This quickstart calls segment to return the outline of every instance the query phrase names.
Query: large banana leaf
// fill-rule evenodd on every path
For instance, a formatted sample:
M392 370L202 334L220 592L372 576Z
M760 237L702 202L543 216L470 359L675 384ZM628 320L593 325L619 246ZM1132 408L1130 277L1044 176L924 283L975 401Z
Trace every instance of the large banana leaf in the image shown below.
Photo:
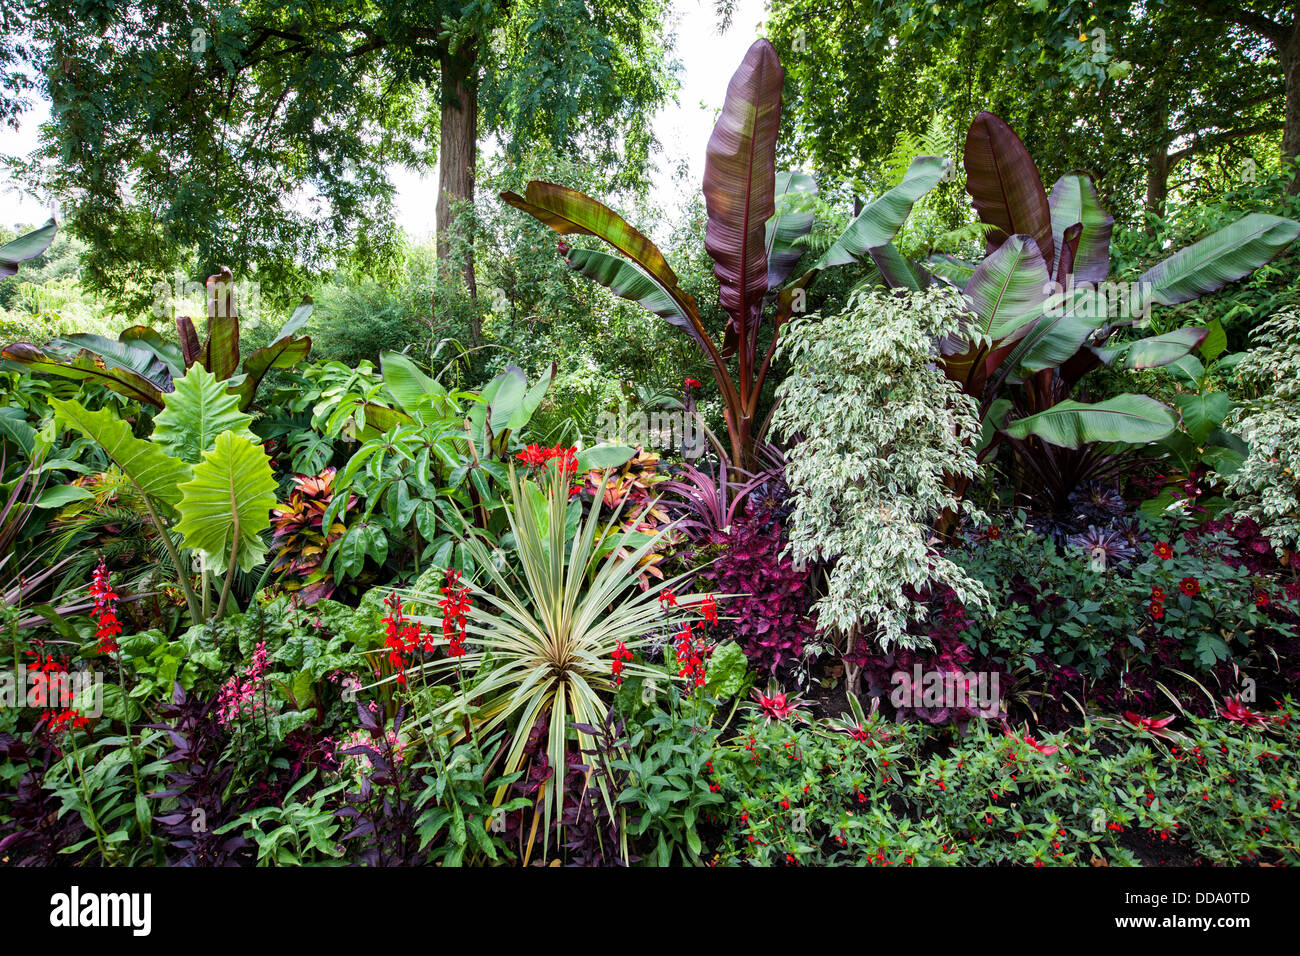
M220 379L228 379L237 372L240 355L239 345L240 335L240 324L237 316L232 271L227 267L221 267L220 273L208 277L206 285L208 320L206 341L200 353L200 363Z
M1109 366L1119 362L1121 367L1128 369L1147 369L1167 365L1182 358L1198 347L1205 339L1209 332L1206 328L1189 326L1156 336L1149 337L1114 347L1093 349L1094 353Z
M166 366L173 380L182 376L187 368L181 348L175 343L169 342L156 330L148 326L137 325L128 328L119 333L118 341L125 345L151 352Z
M276 504L276 485L266 452L259 446L228 431L218 436L213 448L194 469L190 480L180 485L179 520L176 526L186 548L201 551L211 567L225 568L232 560L242 571L249 572L264 560L268 548L261 535L270 525L270 511Z
M779 212L766 223L766 237L765 246L768 269L767 287L769 291L779 288L787 279L805 251L797 241L809 233L815 221L815 214L810 212L788 211L784 213ZM775 200L779 211L782 198L800 194L814 196L818 192L815 180L803 172L779 171L776 176Z
M972 123L967 136L964 155L968 191L981 221L996 227L988 235L986 253L991 253L1014 235L1023 234L1033 238L1045 263L1051 264L1055 262L1052 218L1046 193L1036 166L1019 137L1003 119L988 112L980 112Z
M1040 413L1023 418L1009 424L1004 430L1010 437L1023 439L1032 434L1051 444L1076 450L1089 443L1108 442L1143 444L1158 441L1173 432L1177 424L1177 416L1168 407L1145 395L1124 394L1103 402L1091 405L1070 400L1063 401Z
M1027 323L1041 316L1051 295L1050 280L1046 263L1033 239L1026 235L1014 235L978 265L962 290L978 320L972 324L971 331L983 339L998 341L1011 335Z
M43 253L52 243L57 232L57 221L52 217L45 225L0 246L0 279L17 274L18 263L32 259Z
M510 191L499 194L507 203L532 215L561 235L589 235L598 237L635 262L665 285L675 287L678 280L657 246L610 208L578 191L560 185L534 180L527 184L524 198Z
M703 190L708 217L704 247L714 262L714 271L720 285L720 303L730 317L724 340L723 355L730 354L738 347L749 348L748 339L760 316L763 298L768 290L768 264L766 250L766 223L775 215L776 143L780 125L784 73L771 42L761 38L751 45L729 85L722 109L707 146Z
M1144 303L1152 300L1168 306L1197 298L1245 276L1273 258L1300 234L1300 223L1276 216L1253 213L1182 250L1148 270L1139 278L1140 286L1144 291Z
M866 205L812 268L815 273L830 267L856 262L872 248L884 246L890 242L909 215L914 204L941 181L949 167L948 159L925 156L914 159L902 180L897 185Z
M1073 172L1060 177L1054 186L1049 198L1050 215L1054 241L1059 251L1066 230L1078 223L1081 229L1071 268L1065 271L1074 275L1077 283L1100 283L1106 279L1110 271L1109 249L1114 219L1102 206L1091 178L1084 172ZM1059 275L1060 252L1052 274Z
M160 408L164 405L164 397L173 387L171 375L166 365L152 352L96 335L79 334L51 342L43 349L28 343L16 343L0 350L0 357L25 365L34 371L82 381L92 381L129 398Z
M291 368L309 355L312 345L310 337L294 337L296 333L304 327L312 314L314 307L311 297L305 294L301 302L281 328L270 345L255 350L244 361L242 375L235 378L229 389L239 396L241 409L248 409L252 405L257 389L269 370Z
M914 291L921 291L941 281L921 265L904 257L891 242L884 245L871 248L867 251L886 284L892 288L902 288Z
M252 417L241 411L239 398L227 390L226 384L196 363L175 384L175 389L166 399L164 409L156 415L152 439L163 446L167 452L192 464L199 462L203 455L213 448L219 435L228 432L253 442L259 441L250 429Z
M50 403L58 420L86 435L101 446L110 460L148 497L167 506L169 512L180 502L179 484L191 477L190 465L165 453L159 445L134 437L129 426L107 410L89 411L73 399L67 401L51 398Z
M696 304L693 298L678 287L666 287L635 263L600 251L574 248L570 250L567 260L568 265L583 275L607 287L615 295L638 303L652 313L663 318L671 324L687 331L703 348L704 344Z

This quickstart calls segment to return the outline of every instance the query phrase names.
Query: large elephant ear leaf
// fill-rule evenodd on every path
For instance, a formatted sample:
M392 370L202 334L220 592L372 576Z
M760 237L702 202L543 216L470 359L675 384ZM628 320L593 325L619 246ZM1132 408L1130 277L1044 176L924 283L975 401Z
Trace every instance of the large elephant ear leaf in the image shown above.
M1139 286L1144 292L1144 305L1151 300L1168 306L1195 299L1247 275L1276 256L1300 234L1300 222L1271 215L1254 213L1194 243L1148 270L1139 278Z
M1089 404L1066 400L1044 411L1010 423L1003 431L1012 438L1023 439L1033 435L1050 444L1077 450L1088 443L1107 442L1142 444L1158 441L1174 431L1178 420L1173 410L1146 395L1124 394L1097 404Z
M197 364L191 366L183 378L177 380L175 389L166 399L164 408L155 418L155 426L152 438L169 453L193 464L214 447L217 437L228 431L250 441L258 441L250 429L252 417L241 411L239 397L228 390L226 383Z
M765 247L768 266L768 290L777 289L786 281L805 251L798 241L810 232L815 222L815 213L788 208L782 211L782 207L796 206L801 198L815 196L817 192L816 182L810 175L796 171L779 171L776 175L775 200L777 213L767 222Z
M729 85L721 112L707 145L703 189L708 217L704 247L714 262L714 271L720 285L720 303L730 317L726 338L729 353L757 321L768 285L768 264L765 245L766 222L775 215L776 145L780 124L784 73L772 43L762 38L751 45Z
M1045 263L1055 263L1053 225L1047 196L1038 170L1020 138L1002 118L987 112L980 112L968 131L964 154L967 188L981 221L995 227L987 236L987 253L991 253L1017 233L1033 237Z
M1057 252L1057 263L1053 265L1053 275L1057 275L1065 233L1073 224L1079 224L1081 228L1071 267L1066 270L1074 275L1076 282L1097 284L1105 280L1110 272L1110 243L1115 219L1102 206L1091 177L1082 172L1072 172L1059 178L1049 197L1049 205L1053 238Z
M210 566L224 568L233 561L244 572L250 571L264 559L268 548L261 535L270 525L270 512L276 503L276 486L268 456L259 445L228 431L218 436L213 448L194 469L190 480L180 485L179 521L176 526L186 548L201 551Z
M101 446L108 457L147 497L167 505L169 512L180 500L179 484L190 477L190 465L167 454L157 444L134 437L129 426L108 410L89 411L77 402L50 398L50 404L60 422L83 433Z
M19 262L30 260L45 252L52 243L57 233L57 222L52 217L45 225L0 246L0 278L16 275Z
M92 381L132 400L162 408L165 396L173 387L171 374L166 365L153 352L97 335L79 334L51 341L43 349L28 343L16 343L0 350L0 357L26 366L34 371L81 381Z

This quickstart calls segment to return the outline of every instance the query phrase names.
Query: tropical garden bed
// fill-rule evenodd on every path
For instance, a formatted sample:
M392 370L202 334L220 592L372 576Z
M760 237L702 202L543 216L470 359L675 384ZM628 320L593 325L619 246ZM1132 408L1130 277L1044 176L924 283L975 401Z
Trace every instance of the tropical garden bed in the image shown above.
M758 40L739 65L707 149L696 259L677 263L612 208L571 187L535 178L490 200L538 261L585 297L598 285L654 317L646 336L675 336L672 383L584 398L558 360L500 361L446 338L364 357L313 353L318 305L307 296L276 323L241 318L238 275L223 269L205 284L206 317L15 341L2 350L0 557L6 683L0 687L0 863L25 866L434 865L1279 866L1300 860L1300 725L1293 696L1299 674L1300 304L1285 289L1245 334L1228 320L1257 309L1259 289L1295 273L1296 203L1278 174L1255 202L1209 212L1179 239L1116 224L1090 175L1036 162L1009 123L990 112L975 113L956 156L906 155L890 182L846 217L809 174L777 168L784 74L773 44ZM918 241L911 217L960 186L975 215L947 231L951 252ZM54 222L0 247L5 276L49 262Z

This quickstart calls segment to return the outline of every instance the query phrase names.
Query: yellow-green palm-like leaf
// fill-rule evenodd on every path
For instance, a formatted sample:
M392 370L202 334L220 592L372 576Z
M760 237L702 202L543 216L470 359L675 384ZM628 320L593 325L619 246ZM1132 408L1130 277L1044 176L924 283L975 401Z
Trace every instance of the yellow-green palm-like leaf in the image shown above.
M196 363L190 367L184 377L175 381L175 390L166 396L164 409L155 418L153 440L163 445L167 451L193 464L213 448L219 435L227 431L250 441L257 440L249 428L253 418L240 410L240 398L228 390L227 384Z
M170 510L176 507L181 497L180 484L190 478L191 470L188 464L167 454L157 444L134 437L129 425L107 410L90 411L74 400L61 400L51 397L50 402L59 421L82 432L100 445L110 459L146 496L164 504Z
M233 560L246 573L264 560L267 548L260 534L270 526L270 511L275 505L276 486L268 457L261 447L227 430L217 437L214 448L193 469L193 478L181 486L179 530L185 547L201 551L210 565L222 568Z

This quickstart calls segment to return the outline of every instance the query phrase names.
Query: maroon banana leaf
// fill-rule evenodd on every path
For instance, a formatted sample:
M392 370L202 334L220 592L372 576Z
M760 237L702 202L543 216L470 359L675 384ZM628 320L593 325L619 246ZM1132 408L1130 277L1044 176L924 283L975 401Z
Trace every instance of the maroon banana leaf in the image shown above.
M704 247L715 263L714 272L720 284L720 303L730 318L724 337L723 356L740 352L742 388L752 365L751 357L764 296L768 290L768 264L766 250L766 223L775 215L776 143L779 131L784 73L771 42L759 39L751 47L730 82L724 104L707 147L703 189L708 216Z
M1076 283L1099 283L1106 280L1110 271L1109 249L1114 219L1102 206L1091 178L1086 173L1077 171L1062 176L1053 187L1049 200L1053 235L1058 249L1058 260L1052 272L1063 283L1059 276L1073 274ZM1076 224L1080 229L1070 266L1064 263L1064 252L1061 248L1067 232Z
M1050 265L1056 262L1052 219L1048 200L1037 168L1021 140L1004 120L988 112L980 112L972 124L966 140L964 158L968 190L980 219L996 228L988 234L986 254L990 254L1014 234L1028 235L1036 241L1044 262Z

